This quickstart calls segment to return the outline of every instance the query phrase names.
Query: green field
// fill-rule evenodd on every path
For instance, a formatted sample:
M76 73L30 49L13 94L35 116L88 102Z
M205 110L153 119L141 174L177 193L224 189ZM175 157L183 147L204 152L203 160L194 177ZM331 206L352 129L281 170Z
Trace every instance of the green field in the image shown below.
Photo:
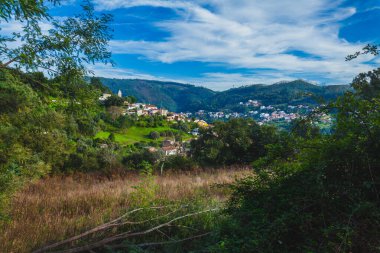
M167 130L169 130L173 132L179 132L177 131L179 130L168 127L146 128L148 127L135 127L135 126L126 130L122 133L114 132L115 137L115 141L121 144L128 144L126 145L137 143L137 142L148 141L160 142L166 138L164 137L160 137L159 139L155 140L149 138L149 134L153 131L161 132ZM96 134L95 138L106 139L108 138L111 133L107 131L101 131ZM184 140L187 140L191 138L191 135L187 134L184 134L183 137Z

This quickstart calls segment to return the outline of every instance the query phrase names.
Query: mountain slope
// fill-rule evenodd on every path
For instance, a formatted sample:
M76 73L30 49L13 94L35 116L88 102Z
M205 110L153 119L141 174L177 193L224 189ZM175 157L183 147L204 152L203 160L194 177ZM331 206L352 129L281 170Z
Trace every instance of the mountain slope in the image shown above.
M349 85L342 85L320 86L309 83L302 80L297 80L290 82L283 82L270 85L257 84L235 88L220 92L213 91L209 89L192 85L172 82L167 82L133 79L115 79L101 78L102 82L111 89L115 93L120 89L125 96L132 95L142 102L155 104L175 112L186 111L193 112L199 110L211 110L230 109L235 107L241 102L246 102L250 99L259 101L266 105L293 104L291 105L304 104L313 104L317 98L328 100L334 99L349 89Z
M245 102L250 99L258 100L267 105L290 104L294 105L299 104L314 104L316 99L321 98L327 100L334 99L349 89L349 85L327 86L319 86L300 80L296 80L291 82L283 82L270 85L251 85L232 89L216 94L213 98L211 103L213 107L220 108L226 108L237 104L240 102Z
M120 89L125 96L132 95L142 102L154 104L168 109L172 111L196 111L204 108L205 102L213 97L217 93L209 89L192 85L172 82L167 82L133 79L115 79L101 78L102 83L107 86L115 93Z

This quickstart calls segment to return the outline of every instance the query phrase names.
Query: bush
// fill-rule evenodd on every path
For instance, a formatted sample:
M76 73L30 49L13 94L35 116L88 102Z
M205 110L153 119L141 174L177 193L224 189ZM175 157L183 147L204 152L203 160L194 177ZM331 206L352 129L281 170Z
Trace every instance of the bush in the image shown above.
M124 99L114 95L112 95L112 96L108 98L108 99L104 101L104 105L107 107L116 106L122 106L124 102Z
M160 133L156 132L158 131L153 131L151 132L150 132L149 136L150 138L155 140L160 138Z
M190 170L195 168L196 167L196 163L190 158L185 156L177 155L173 156L169 156L165 161L165 162L164 166L167 168L177 170Z
M162 158L162 154L159 152L151 152L145 149L143 149L132 153L124 157L123 156L122 163L129 169L140 169L141 167L141 163L143 162L147 162L153 166L156 162Z

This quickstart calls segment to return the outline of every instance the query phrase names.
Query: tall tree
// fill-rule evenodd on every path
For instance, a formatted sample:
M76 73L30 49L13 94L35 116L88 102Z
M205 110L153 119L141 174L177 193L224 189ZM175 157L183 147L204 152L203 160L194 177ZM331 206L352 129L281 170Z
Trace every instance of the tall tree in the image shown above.
M111 53L107 49L108 42L111 38L111 31L107 24L112 20L112 16L108 14L96 15L93 7L89 1L84 1L83 7L83 13L78 15L61 20L55 19L48 14L47 3L59 4L59 1L54 0L46 1L39 0L35 1L0 1L0 23L18 22L23 26L21 32L15 32L9 36L0 35L0 69L13 66L33 71L39 69L43 69L56 76L66 74L73 76L87 74L86 65L100 61L106 63L110 62ZM47 24L52 28L47 31L42 29L42 24Z

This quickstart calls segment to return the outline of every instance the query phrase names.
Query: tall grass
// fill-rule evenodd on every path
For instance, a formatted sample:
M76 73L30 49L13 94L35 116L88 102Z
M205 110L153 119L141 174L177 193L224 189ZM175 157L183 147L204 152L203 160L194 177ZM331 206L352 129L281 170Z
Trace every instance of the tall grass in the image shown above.
M0 242L1 252L27 252L53 242L60 241L104 223L122 214L129 209L146 205L152 205L166 201L182 203L202 202L206 206L212 203L221 203L225 200L229 193L226 188L214 186L233 182L237 177L241 177L251 172L243 169L232 170L222 169L221 170L193 172L172 173L162 176L153 177L154 185L154 190L145 185L144 178L136 174L130 174L126 176L115 176L108 178L93 174L77 174L69 176L55 176L43 179L26 187L15 196L12 207L11 220L0 227Z

